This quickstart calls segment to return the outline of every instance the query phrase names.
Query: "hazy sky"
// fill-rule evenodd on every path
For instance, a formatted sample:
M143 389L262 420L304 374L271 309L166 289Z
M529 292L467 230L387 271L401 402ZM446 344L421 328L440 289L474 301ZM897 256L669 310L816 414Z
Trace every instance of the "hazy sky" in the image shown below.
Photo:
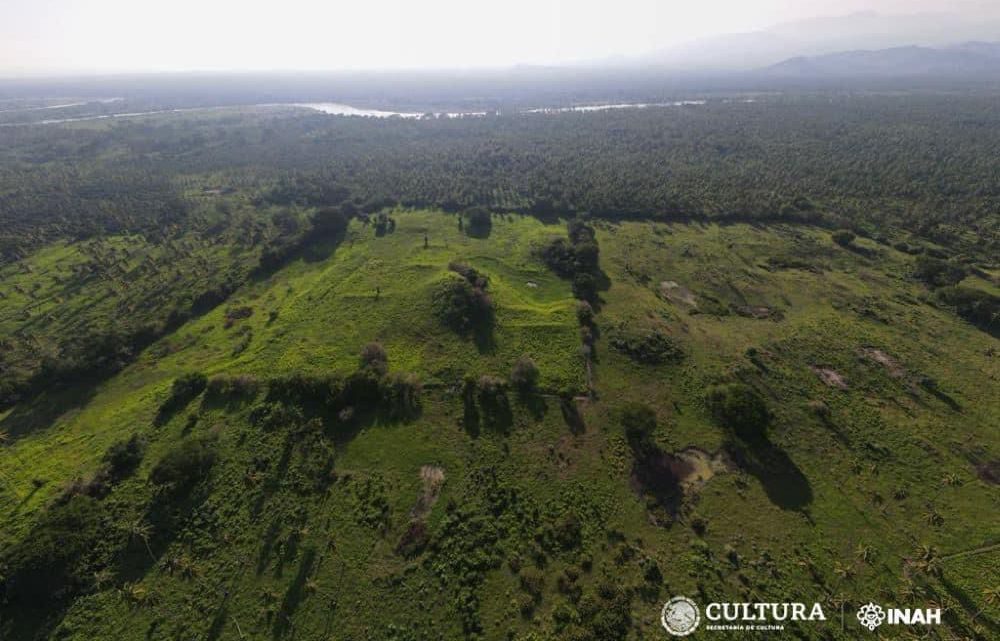
M191 70L344 69L502 66L523 63L547 63L633 55L713 34L754 30L784 21L869 10L891 13L950 10L959 5L997 8L998 0L496 0L362 0L356 3L325 0L0 0L0 74Z

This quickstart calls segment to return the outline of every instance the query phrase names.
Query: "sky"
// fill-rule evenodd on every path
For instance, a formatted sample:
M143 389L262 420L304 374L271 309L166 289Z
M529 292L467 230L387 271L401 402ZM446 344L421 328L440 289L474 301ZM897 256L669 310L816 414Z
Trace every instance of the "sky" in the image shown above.
M996 0L492 0L362 0L354 4L342 0L0 0L0 74L7 76L67 73L108 73L142 71L337 70L500 67L522 64L550 64L633 56L715 34L749 31L804 18L867 11L890 13L954 10L959 4L965 11L998 13Z

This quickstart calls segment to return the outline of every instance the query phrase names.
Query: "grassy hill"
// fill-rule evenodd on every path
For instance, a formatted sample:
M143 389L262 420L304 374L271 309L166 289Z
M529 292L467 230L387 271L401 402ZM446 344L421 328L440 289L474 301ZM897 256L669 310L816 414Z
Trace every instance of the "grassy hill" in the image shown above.
M996 337L961 320L914 277L915 257L863 238L837 245L828 231L809 227L595 222L600 258L592 320L574 296L579 290L540 257L552 239L567 237L566 225L514 215L494 216L488 233L473 237L455 214L394 210L387 230L355 219L341 239L319 244L273 273L249 279L224 304L182 323L107 380L53 389L0 415L7 442L0 455L0 535L6 576L16 576L0 621L3 639L659 639L661 604L676 593L706 600L820 601L831 622L788 626L799 638L857 638L854 608L870 598L912 607L941 602L947 625L931 634L989 638L1000 634L995 588L1000 582L997 529L1000 401ZM494 322L464 333L443 324L434 298L458 264L487 278ZM80 250L59 244L38 250L16 282L30 292L49 266ZM503 384L523 354L538 366L538 384L524 392ZM765 410L749 431L739 426L752 413L714 399L755 398ZM371 342L382 344L389 363L362 364L358 355ZM12 297L0 301L0 317L11 318L25 301ZM966 277L962 285L996 293L985 274ZM192 373L204 374L208 383L174 384ZM416 387L419 401L395 403Z

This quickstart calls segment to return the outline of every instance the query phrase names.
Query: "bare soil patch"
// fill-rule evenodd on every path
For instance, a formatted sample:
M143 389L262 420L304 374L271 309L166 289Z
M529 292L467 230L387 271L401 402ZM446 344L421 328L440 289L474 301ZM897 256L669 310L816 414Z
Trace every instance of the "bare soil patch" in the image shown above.
M1000 459L998 459L978 464L976 467L977 474L981 480L982 480L993 485L1000 485Z
M431 465L423 465L420 470L419 475L423 485L423 490L411 511L411 517L415 519L420 519L427 515L439 497L440 489L444 482L445 478L445 473L443 468Z
M842 375L830 368L814 366L810 366L810 369L819 377L822 382L828 386L843 390L848 390L848 384Z
M677 304L681 304L696 308L698 306L696 297L690 290L674 281L664 281L660 283L659 290L661 295L671 302Z
M891 376L895 378L902 378L905 374L905 370L898 361L882 350L870 346L866 346L859 349L859 354L862 358L880 365L886 368Z
M775 320L782 320L783 314L779 311L766 306L756 306L742 305L740 306L733 306L733 310L736 314L744 317L762 320L770 319Z

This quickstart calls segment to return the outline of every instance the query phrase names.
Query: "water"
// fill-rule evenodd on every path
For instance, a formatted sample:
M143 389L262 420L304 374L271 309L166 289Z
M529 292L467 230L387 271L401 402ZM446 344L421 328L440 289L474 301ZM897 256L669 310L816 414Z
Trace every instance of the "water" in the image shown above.
M293 107L313 110L330 115L349 117L419 119L429 114L422 113L359 108L341 103L320 102L316 103L274 103L250 105L251 108L284 108ZM574 112L585 113L612 110L660 108L688 106L701 106L708 103L704 100L683 100L663 103L618 103L581 105L562 107L547 107L527 109L516 112L523 114L556 114ZM127 118L153 115L231 109L239 109L239 106L210 106L107 114L38 120L33 122L0 123L0 127L61 124L119 118ZM469 112L429 112L433 117L443 118L484 117L498 112L471 111ZM86 103L53 105L41 109L54 109L79 106ZM98 101L103 103L119 101L121 98ZM753 100L744 100L740 102L753 102Z

